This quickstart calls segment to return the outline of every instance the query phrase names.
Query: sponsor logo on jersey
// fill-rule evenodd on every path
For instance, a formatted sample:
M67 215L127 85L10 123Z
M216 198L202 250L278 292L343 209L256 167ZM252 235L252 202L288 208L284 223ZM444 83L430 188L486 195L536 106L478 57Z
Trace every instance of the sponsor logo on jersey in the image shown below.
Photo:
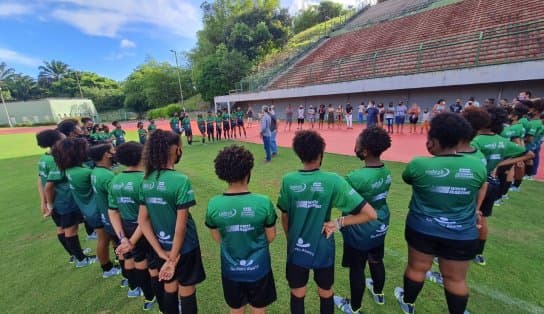
M296 193L300 193L305 191L306 187L306 184L300 184L298 185L291 185L289 186L290 190Z
M489 160L502 160L502 155L500 154L492 154L489 156Z
M355 194L358 192L354 191L356 190L352 188L348 193L349 196L350 194L350 196Z
M370 236L371 239L375 239L376 238L385 236L386 232L387 234L388 226L384 224L382 224L376 231L376 233Z
M157 236L160 242L161 241L168 241L172 238L171 237L170 235L165 233L164 231L160 231L157 235Z
M377 189L381 187L384 183L384 179L383 178L379 178L381 179L377 181L372 183L371 186L372 189Z
M135 202L131 197L127 197L123 196L124 197L118 197L117 199L117 203L120 204L135 204Z
M249 232L254 230L254 227L250 224L237 224L239 225L235 225L227 226L226 231L227 232Z
M168 203L161 197L150 197L146 199L146 203L151 204L161 205L165 205Z
M250 207L245 207L242 209L241 216L244 217L254 217L255 215L255 214L254 210Z
M134 187L133 182L127 182L125 186L124 185L124 190L126 191L130 191L130 192L134 190Z
M309 243L304 243L304 240L301 238L300 237L297 241L296 246L302 248L307 248L311 246L311 244Z
M474 175L471 169L467 168L460 168L456 174L455 175L456 178L465 179L473 179L474 177Z
M112 189L115 190L120 190L124 187L124 183L120 182L122 183L116 183L112 185Z
M251 266L254 262L254 261L250 259L251 260L246 260L242 259L241 261L240 259L239 265L242 266L246 267Z
M151 190L153 189L155 184L154 182L149 182L151 183L144 183L142 184L142 188L145 190Z
M432 177L439 178L447 177L450 173L450 170L446 168L442 168L444 169L430 169L425 171L425 174Z
M222 211L219 213L219 217L226 218L231 218L235 216L237 212L236 209L233 208L233 209Z
M450 229L458 229L462 228L462 225L458 224L457 222L453 220L449 220L448 218L444 217L441 217L437 218L433 218L433 220L441 226Z
M470 195L470 191L466 189L468 188L462 187L441 186L432 186L429 191L442 194L461 195Z
M324 192L324 188L322 184L322 182L314 182L312 185L312 186L310 190L313 192Z
M310 243L304 243L304 241L302 238L298 238L294 248L294 251L306 254L312 256L316 255L315 254L314 252L309 249L311 245Z
M378 194L373 197L372 201L378 201L384 199L386 199L388 194L388 192L384 192L379 194Z
M315 200L302 200L296 202L296 207L299 208L304 208L309 209L314 208L318 208L318 209L322 207L320 203L319 205L319 201Z
M157 186L157 190L160 191L166 191L167 188L165 182L163 181L159 181Z

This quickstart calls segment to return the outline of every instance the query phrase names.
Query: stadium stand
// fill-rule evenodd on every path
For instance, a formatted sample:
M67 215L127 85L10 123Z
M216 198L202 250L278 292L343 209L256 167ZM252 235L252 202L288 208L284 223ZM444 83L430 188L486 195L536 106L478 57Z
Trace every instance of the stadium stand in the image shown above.
M267 89L279 89L380 77L393 76L515 62L544 59L544 0L527 0L521 5L516 1L466 0L448 5L380 23L332 37L277 78ZM379 20L381 12L386 10L385 4L389 2L388 6L396 5L397 13L428 6L432 1L416 0L409 0L400 5L400 1L389 0L375 7L374 12L367 10L365 19L358 17L348 24L347 28L373 21L367 14L372 13L375 20Z

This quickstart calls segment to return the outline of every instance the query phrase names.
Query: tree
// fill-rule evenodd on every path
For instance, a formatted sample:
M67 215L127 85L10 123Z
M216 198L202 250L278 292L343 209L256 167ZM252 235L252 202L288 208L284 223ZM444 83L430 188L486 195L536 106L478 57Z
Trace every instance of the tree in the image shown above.
M12 97L17 100L25 101L30 99L37 98L41 95L41 90L33 77L20 73L12 75L9 81L7 81L7 85L10 91Z
M69 74L70 72L69 66L61 61L53 60L50 62L44 61L44 65L37 67L40 71L38 77L39 83L44 87L49 87L52 83L60 80Z
M246 57L238 51L229 51L225 45L221 43L213 55L208 56L204 61L200 70L200 74L197 80L197 87L205 101L212 101L214 96L219 95L223 95L231 90L235 88L235 83L240 81L243 77L247 75L250 65Z
M0 65L0 87L2 95L5 100L10 100L11 98L11 94L8 88L6 88L7 86L7 82L13 77L14 73L14 69L12 68L8 68L5 62L1 62Z

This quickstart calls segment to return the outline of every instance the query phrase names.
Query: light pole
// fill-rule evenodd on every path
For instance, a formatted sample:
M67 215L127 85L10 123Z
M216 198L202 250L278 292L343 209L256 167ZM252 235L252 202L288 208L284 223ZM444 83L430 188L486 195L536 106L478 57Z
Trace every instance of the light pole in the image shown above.
M172 49L169 51L172 52L174 54L176 65L178 79L180 94L181 103L182 109L184 104L182 88L180 74L178 60L177 51Z
M7 107L5 103L2 91L2 88L0 84L0 96L3 107L4 110L8 121L9 126L12 127L13 127L10 117L8 112Z

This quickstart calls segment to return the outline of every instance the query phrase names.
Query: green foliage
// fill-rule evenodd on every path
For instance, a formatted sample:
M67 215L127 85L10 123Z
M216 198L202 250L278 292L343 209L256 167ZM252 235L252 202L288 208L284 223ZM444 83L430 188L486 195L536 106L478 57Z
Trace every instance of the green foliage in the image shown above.
M100 112L106 110L117 109L122 108L124 104L125 94L121 88L103 89L96 87L82 87L83 96L92 100L94 104L96 109Z
M345 13L343 9L341 4L330 1L322 1L317 5L310 5L307 9L300 11L294 19L294 32L298 33L315 25L326 21L335 17L337 17Z
M225 45L222 44L217 47L216 53L205 58L201 66L199 78L197 78L196 85L202 96L205 101L212 101L214 96L226 94L230 90L235 88L234 82L237 82L247 74L250 67L248 59L241 53L235 50L228 51Z
M10 92L11 98L18 100L25 101L30 99L39 98L42 94L42 92L34 78L30 76L19 73L13 75L6 81L6 85Z
M147 119L154 119L171 117L174 112L180 112L184 110L188 112L208 110L209 104L203 101L199 93L184 101L183 108L180 103L169 104L169 105L159 108L152 109L147 112Z
M68 65L61 61L56 60L52 60L51 62L44 61L44 65L37 67L40 71L38 76L38 80L41 87L47 88L54 82L58 81L66 76L70 73L70 69Z
M180 70L173 66L167 63L159 63L153 60L149 60L141 65L128 77L123 86L125 97L124 103L126 107L140 114L152 108L158 108L177 101L180 99L180 94L178 78L178 69L180 72L181 83L184 97L189 97L195 93L192 87L191 74L190 70Z

